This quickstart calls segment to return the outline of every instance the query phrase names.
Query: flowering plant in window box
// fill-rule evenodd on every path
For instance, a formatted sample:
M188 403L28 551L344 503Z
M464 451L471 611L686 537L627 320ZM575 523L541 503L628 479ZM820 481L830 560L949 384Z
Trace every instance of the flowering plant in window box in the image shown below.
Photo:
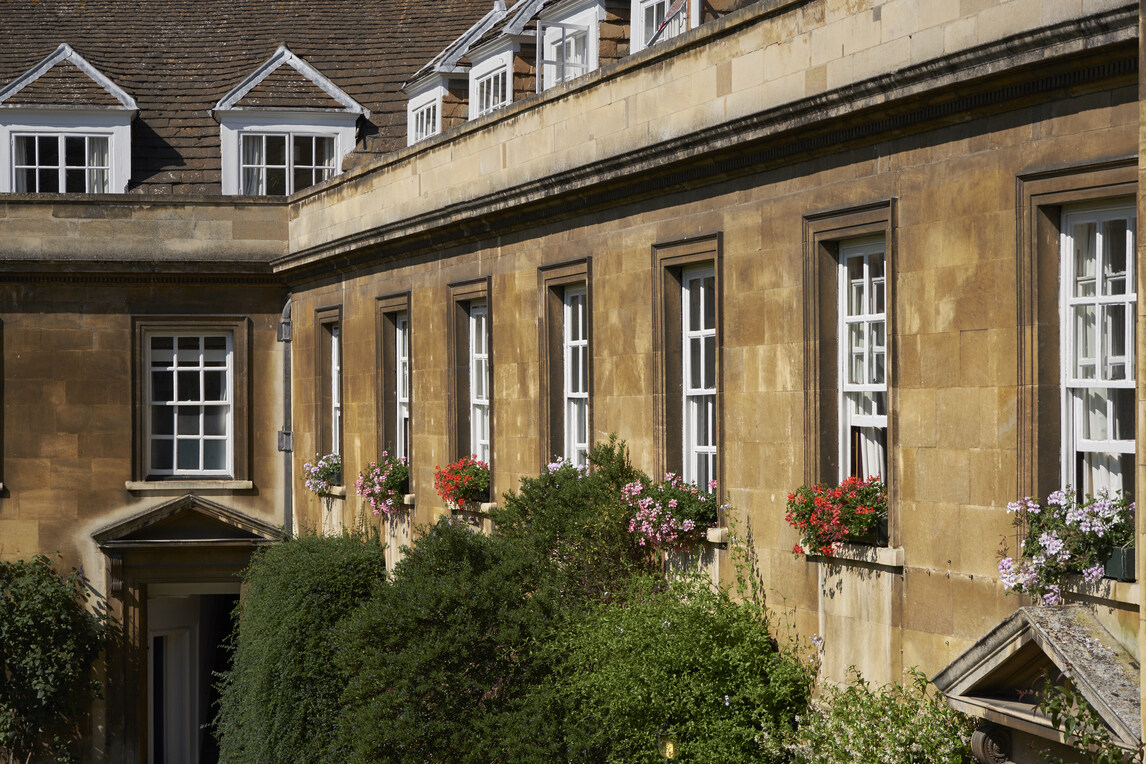
M303 466L303 479L305 487L318 496L323 497L332 496L332 488L342 484L342 459L340 454L333 453L320 457L316 456L314 460L306 462Z
M805 485L788 495L786 521L800 533L800 542L794 546L793 552L799 554L819 554L831 557L840 544L846 542L864 543L865 537L875 533L881 524L886 522L888 511L886 486L878 476L870 476L865 479L850 476L837 487L829 487L823 484Z
M364 497L371 508L375 517L397 511L403 504L403 498L408 489L409 477L409 470L405 457L397 458L390 455L388 451L383 451L378 462L372 462L359 474L355 484L357 494Z
M628 531L636 536L638 545L656 548L681 548L702 539L708 528L716 523L718 504L715 494L716 482L712 480L707 487L712 493L702 490L673 473L666 473L662 482L654 483L637 480L622 487L622 499L637 512L629 521Z
M486 500L489 496L490 476L489 465L473 456L465 456L443 468L436 467L434 482L435 491L444 500L458 505Z
M1053 605L1062 603L1062 584L1068 574L1081 574L1087 583L1103 578L1106 562L1116 548L1133 545L1135 503L1119 491L1112 494L1103 488L1096 497L1088 494L1080 496L1068 487L1051 493L1042 505L1029 497L1008 504L1007 510L1012 516L1019 548L1017 559L1011 557L1004 538L998 569L1004 587L1035 597L1041 604Z

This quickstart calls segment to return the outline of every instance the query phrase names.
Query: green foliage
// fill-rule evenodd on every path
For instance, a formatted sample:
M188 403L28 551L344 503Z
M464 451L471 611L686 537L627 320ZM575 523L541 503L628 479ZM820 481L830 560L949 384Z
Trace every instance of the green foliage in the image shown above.
M1088 757L1093 764L1122 764L1141 763L1144 759L1144 751L1141 745L1134 751L1127 751L1118 746L1098 713L1073 686L1068 677L1062 684L1052 681L1048 677L1039 701L1038 710L1050 718L1053 725L1065 734L1068 743L1083 757ZM1064 760L1044 753L1043 758L1051 764L1063 764Z
M794 761L800 764L854 764L861 762L896 764L961 764L972 761L969 743L975 720L949 708L936 694L927 692L927 676L913 669L907 684L893 683L874 690L853 667L853 681L845 687L829 687L803 718L796 737L789 747Z
M559 701L564 718L563 734L570 761L658 762L657 733L665 729L675 735L678 760L700 762L781 761L775 738L781 738L807 704L814 675L808 667L779 651L761 611L753 605L735 602L724 591L715 591L703 581L679 581L666 588L662 580L638 578L621 597L610 598L564 628L547 647L558 670L548 689Z
M246 574L247 592L239 607L237 628L232 638L234 649L234 669L223 677L216 729L223 761L254 762L342 762L345 757L336 749L335 730L340 711L340 695L348 677L335 665L332 629L339 620L376 592L385 576L384 548L375 538L346 534L337 537L306 535L263 550L255 556Z
M521 757L504 755L505 745L516 745L521 737L551 738L524 699L548 668L536 659L535 646L555 616L556 598L545 584L547 562L511 539L485 537L444 518L429 529L396 568L392 581L346 620L340 630L338 667L349 680L344 694L340 741L347 761L370 762L452 761L459 762L521 761Z
M30 561L0 562L0 754L15 760L53 758L58 761L72 761L72 742L80 736L79 721L99 689L90 672L109 632L106 612L97 600L95 613L86 608L90 590L82 573L75 570L61 577L57 576L48 557L39 554Z
M629 462L625 444L614 436L609 442L596 445L588 455L593 470L587 471L563 461L554 462L537 477L522 479L519 491L506 493L491 517L500 536L521 542L538 554L552 560L561 572L566 593L573 596L598 598L601 592L616 588L638 571L649 571L653 562L628 530L631 510L622 496L623 486L643 476Z

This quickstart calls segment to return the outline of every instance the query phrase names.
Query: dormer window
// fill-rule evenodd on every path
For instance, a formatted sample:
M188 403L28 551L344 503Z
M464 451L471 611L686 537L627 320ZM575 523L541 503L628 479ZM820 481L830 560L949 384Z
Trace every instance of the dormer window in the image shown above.
M241 137L241 193L251 195L287 195L333 176L336 170L335 136L283 134L243 133Z
M605 17L604 4L599 0L579 0L555 5L538 18L537 42L539 75L538 80L538 91L544 90L596 69L598 65L599 25Z
M439 103L435 100L416 110L413 115L413 141L419 141L436 134L439 130Z
M120 193L126 190L130 172L130 124L137 112L134 100L65 43L37 65L0 89L0 192L33 193Z
M484 76L477 80L477 116L481 116L510 103L508 82L509 78L507 68L501 68Z
M634 52L682 34L698 22L699 10L693 0L632 0L632 48Z
M21 193L107 193L110 189L110 136L61 134L14 135L13 151L14 191Z
M271 58L220 100L213 111L220 124L222 155L222 190L224 194L265 195L289 195L330 178L341 171L343 158L355 145L357 118L370 115L366 109L308 64L281 46Z

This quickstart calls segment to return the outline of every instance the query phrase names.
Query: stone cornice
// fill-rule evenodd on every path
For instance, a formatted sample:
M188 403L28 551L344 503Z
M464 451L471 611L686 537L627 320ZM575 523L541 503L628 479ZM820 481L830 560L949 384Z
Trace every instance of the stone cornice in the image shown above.
M1126 7L1027 32L916 65L586 165L350 235L272 260L272 268L293 281L307 280L331 269L352 270L399 254L397 244L451 245L494 235L595 207L723 180L803 155L809 157L872 141L873 137L909 133L1039 101L1049 92L1130 75L1137 70L1138 6Z

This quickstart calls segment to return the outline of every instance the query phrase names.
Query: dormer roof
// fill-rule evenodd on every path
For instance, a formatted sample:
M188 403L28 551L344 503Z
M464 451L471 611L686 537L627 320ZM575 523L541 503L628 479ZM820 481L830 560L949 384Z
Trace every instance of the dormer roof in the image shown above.
M276 109L341 111L370 117L370 111L283 44L272 56L217 102L213 112L239 109Z
M468 51L504 20L510 11L502 0L497 1L492 9L414 74L402 89L406 89L412 84L432 74L458 74L468 70L468 62L464 61ZM519 0L515 7L527 0Z
M1004 726L1056 741L1060 737L1048 718L1037 711L1038 696L1044 682L1066 674L1074 687L1098 713L1116 741L1127 748L1136 749L1142 739L1138 664L1086 607L1077 605L1062 607L1023 607L1001 623L932 679L953 708Z
M136 102L131 96L85 59L68 44L64 43L58 46L54 52L0 89L0 107L56 107L137 110Z

